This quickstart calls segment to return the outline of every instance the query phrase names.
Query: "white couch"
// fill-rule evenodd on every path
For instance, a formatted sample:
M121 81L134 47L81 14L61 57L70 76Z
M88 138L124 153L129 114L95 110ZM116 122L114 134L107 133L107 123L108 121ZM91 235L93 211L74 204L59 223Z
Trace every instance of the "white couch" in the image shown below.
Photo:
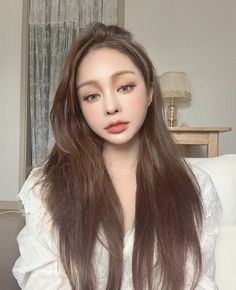
M236 290L236 154L227 154L212 158L186 158L190 163L195 164L210 175L214 183L223 206L223 214L221 222L220 231L217 239L216 250L216 281L220 290Z

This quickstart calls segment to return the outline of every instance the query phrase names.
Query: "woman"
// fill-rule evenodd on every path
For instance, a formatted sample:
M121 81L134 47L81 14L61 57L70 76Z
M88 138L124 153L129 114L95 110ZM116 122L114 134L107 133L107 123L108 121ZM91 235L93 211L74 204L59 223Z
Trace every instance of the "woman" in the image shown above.
M154 68L143 48L134 41L130 33L116 26L105 26L99 22L90 27L86 33L79 38L70 51L63 70L51 113L51 121L55 139L55 145L46 162L41 168L34 171L26 182L19 195L25 206L26 218L26 225L19 235L18 240L21 256L15 264L13 272L20 286L24 289L73 289L86 290L105 289L109 290L120 289L124 290L163 289L217 289L214 280L214 246L221 206L211 181L205 173L196 168L190 169L181 157L164 123L161 94Z

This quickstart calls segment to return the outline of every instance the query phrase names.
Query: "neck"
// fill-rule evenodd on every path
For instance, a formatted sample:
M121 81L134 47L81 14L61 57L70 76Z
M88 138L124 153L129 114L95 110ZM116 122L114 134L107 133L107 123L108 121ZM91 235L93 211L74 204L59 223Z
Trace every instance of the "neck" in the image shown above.
M138 154L138 140L134 140L130 142L125 144L119 145L115 144L107 143L104 144L104 148L103 155L105 163L109 171L110 171L116 174L122 174L120 173L126 174L129 172L134 172L136 169Z

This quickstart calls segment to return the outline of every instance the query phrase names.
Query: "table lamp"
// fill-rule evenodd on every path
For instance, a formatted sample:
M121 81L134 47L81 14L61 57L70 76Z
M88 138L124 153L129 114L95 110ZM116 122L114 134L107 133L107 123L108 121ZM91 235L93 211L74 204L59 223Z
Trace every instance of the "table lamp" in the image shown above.
M172 72L167 72L163 73L160 77L160 84L163 98L170 101L170 103L167 109L167 119L168 125L169 127L173 127L177 125L177 108L175 104L176 101L184 101L191 100L191 95L187 81L186 74L187 73L174 71Z

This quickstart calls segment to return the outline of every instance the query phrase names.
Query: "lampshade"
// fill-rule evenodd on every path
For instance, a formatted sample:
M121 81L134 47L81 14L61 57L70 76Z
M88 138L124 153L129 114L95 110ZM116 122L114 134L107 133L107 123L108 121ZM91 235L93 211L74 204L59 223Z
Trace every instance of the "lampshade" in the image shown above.
M186 76L186 73L182 72L178 72L174 71L175 72L166 72L161 75L160 80L160 84L162 92L163 98L172 99L172 98L176 98L177 102L179 99L180 101L191 100L191 95L189 87Z

